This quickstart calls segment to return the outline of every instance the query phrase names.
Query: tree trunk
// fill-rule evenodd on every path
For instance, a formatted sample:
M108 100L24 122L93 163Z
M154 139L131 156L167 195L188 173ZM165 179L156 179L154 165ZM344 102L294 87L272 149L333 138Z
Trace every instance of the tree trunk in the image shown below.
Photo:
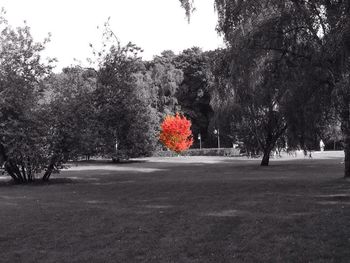
M341 128L343 136L344 144L344 156L345 154L344 162L345 166L344 173L344 177L346 178L350 178L350 102L349 98L344 96L344 100L341 115Z
M16 164L15 164L11 161L6 161L5 166L5 171L12 177L16 184L17 183L25 183L25 179L23 178L21 173L19 169Z
M53 171L54 167L54 165L52 164L50 164L45 172L45 173L42 178L43 181L48 181Z
M344 140L344 156L345 154L344 162L345 166L344 177L346 178L350 178L350 131L348 130L343 130Z
M26 182L30 180L26 177L26 173L24 165L22 165L21 168L20 172L21 172L23 180Z
M51 157L50 162L42 178L43 181L48 181L51 175L55 168L55 163L57 159L56 155L55 155Z
M268 166L269 164L269 162L271 150L267 149L268 150L264 150L264 152L263 157L261 162L261 166Z

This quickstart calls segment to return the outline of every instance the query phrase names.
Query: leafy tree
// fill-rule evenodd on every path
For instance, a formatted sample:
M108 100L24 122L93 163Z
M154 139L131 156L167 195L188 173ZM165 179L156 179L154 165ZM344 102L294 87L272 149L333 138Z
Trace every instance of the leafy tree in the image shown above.
M156 138L158 122L158 117L152 109L149 103L150 96L143 85L145 67L138 54L142 50L131 42L125 46L121 46L117 38L106 52L100 52L98 60L97 81L97 87L94 93L97 112L97 118L101 124L100 135L102 139L101 149L103 149L103 154L112 155L115 153L115 145L118 144L118 150L125 152L128 156L135 157L143 155L149 155L155 148L157 142ZM106 33L108 37L115 37L107 24Z
M255 130L265 131L264 140L257 140L264 153L262 165L267 165L269 151L277 140L278 135L282 135L284 130L299 140L294 142L295 146L299 145L303 148L309 147L310 136L319 133L317 125L308 125L311 123L316 124L322 122L319 120L327 120L325 112L330 105L329 98L330 88L330 65L327 56L327 47L326 43L328 27L325 23L328 7L324 4L328 1L306 1L302 0L280 1L224 1L218 0L214 2L218 13L218 31L224 34L231 57L230 75L235 81L231 88L235 91L234 98L241 106L241 116L248 116L248 127L256 127ZM319 109L315 115L310 114L311 109ZM344 6L343 1L339 1L337 7ZM187 6L188 1L182 1L183 5ZM246 88L250 94L244 94ZM321 95L321 100L314 99ZM244 59L238 58L241 53ZM244 88L239 88L240 84ZM243 90L243 94L238 93ZM244 72L240 71L243 67Z
M325 48L327 52L325 52L329 62L327 65L330 72L330 84L335 87L334 92L334 105L339 117L344 145L345 159L345 177L350 177L350 87L350 8L350 1L324 1L324 16L323 25L325 29Z
M183 80L183 73L181 69L177 68L174 61L176 57L172 51L163 51L160 56L155 56L153 60L147 64L147 68L150 76L153 82L152 86L149 88L156 94L154 106L160 114L160 117L163 117L169 114L172 114L180 110L178 101L176 97L176 93L179 88L179 86Z
M40 102L42 91L42 81L50 72L51 66L43 63L40 55L48 38L42 43L34 41L30 33L30 28L26 25L14 29L8 25L7 21L4 17L4 10L0 15L0 114L0 155L6 171L13 179L16 183L24 183L34 180L35 176L46 170L46 179L50 171L49 167L51 155L45 140L47 132L45 122L41 117L42 110Z
M190 127L191 129L191 122L184 117L177 113L175 116L167 115L161 125L160 141L169 149L177 153L181 152L188 149L193 143L192 133Z
M175 59L176 68L181 69L183 73L183 79L176 93L176 97L178 102L181 107L181 111L187 116L188 116L192 123L192 129L195 134L200 133L204 142L207 141L208 135L207 136L210 119L213 115L213 111L210 105L211 96L210 95L210 91L212 76L210 69L209 58L208 52L203 52L199 47L192 47L194 48L187 49L181 52Z
M231 55L234 55L234 65L230 64L230 85L226 85L219 90L219 95L222 101L227 101L225 105L229 106L227 110L231 110L233 127L237 132L239 140L244 142L247 148L253 151L261 151L263 154L261 165L268 165L270 153L275 146L277 141L285 131L287 127L284 116L284 96L288 90L288 86L283 85L280 80L279 76L281 64L274 54L268 54L264 52L249 52L244 49L245 44L240 47L238 52L231 51ZM256 145L256 148L251 148L250 144Z
M96 88L96 73L91 69L84 69L77 67L64 68L62 73L58 74L53 74L45 81L46 87L46 98L45 102L47 123L50 127L50 145L55 156L63 161L84 156L88 159L92 155L97 154L100 141L98 132L99 123L96 117L96 110L94 106L94 100L93 93Z

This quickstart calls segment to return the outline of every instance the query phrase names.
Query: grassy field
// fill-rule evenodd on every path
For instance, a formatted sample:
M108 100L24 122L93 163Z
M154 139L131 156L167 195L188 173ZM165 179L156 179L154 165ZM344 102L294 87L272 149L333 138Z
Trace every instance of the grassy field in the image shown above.
M0 185L0 262L179 262L350 262L350 182L343 179L342 155L338 153L329 154L319 153L312 159L288 159L272 160L270 167L259 167L259 160L247 160L242 158L200 157L152 158L132 163L114 164L95 162L72 167L52 179L50 183L23 186L7 184L8 178L2 178Z

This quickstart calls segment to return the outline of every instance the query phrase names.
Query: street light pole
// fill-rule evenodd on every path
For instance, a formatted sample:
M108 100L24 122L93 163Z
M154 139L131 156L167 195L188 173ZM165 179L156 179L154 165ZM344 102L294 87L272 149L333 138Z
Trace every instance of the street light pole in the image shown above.
M198 138L200 145L200 150L202 148L201 143L201 134L199 132L198 137Z
M218 131L218 149L220 149L220 137L219 128Z
M218 127L218 149L220 149L220 131Z
M220 136L219 129L216 130L215 128L214 133L215 134L217 135L218 145L218 149L220 149Z

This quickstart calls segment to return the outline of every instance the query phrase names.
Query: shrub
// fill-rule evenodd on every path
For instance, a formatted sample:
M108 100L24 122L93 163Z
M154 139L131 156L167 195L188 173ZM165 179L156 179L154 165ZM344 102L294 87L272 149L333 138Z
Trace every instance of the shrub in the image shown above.
M177 113L174 117L170 115L166 116L162 124L161 123L160 141L169 149L177 153L179 153L190 148L193 143L192 133L190 128L192 123L184 117Z

